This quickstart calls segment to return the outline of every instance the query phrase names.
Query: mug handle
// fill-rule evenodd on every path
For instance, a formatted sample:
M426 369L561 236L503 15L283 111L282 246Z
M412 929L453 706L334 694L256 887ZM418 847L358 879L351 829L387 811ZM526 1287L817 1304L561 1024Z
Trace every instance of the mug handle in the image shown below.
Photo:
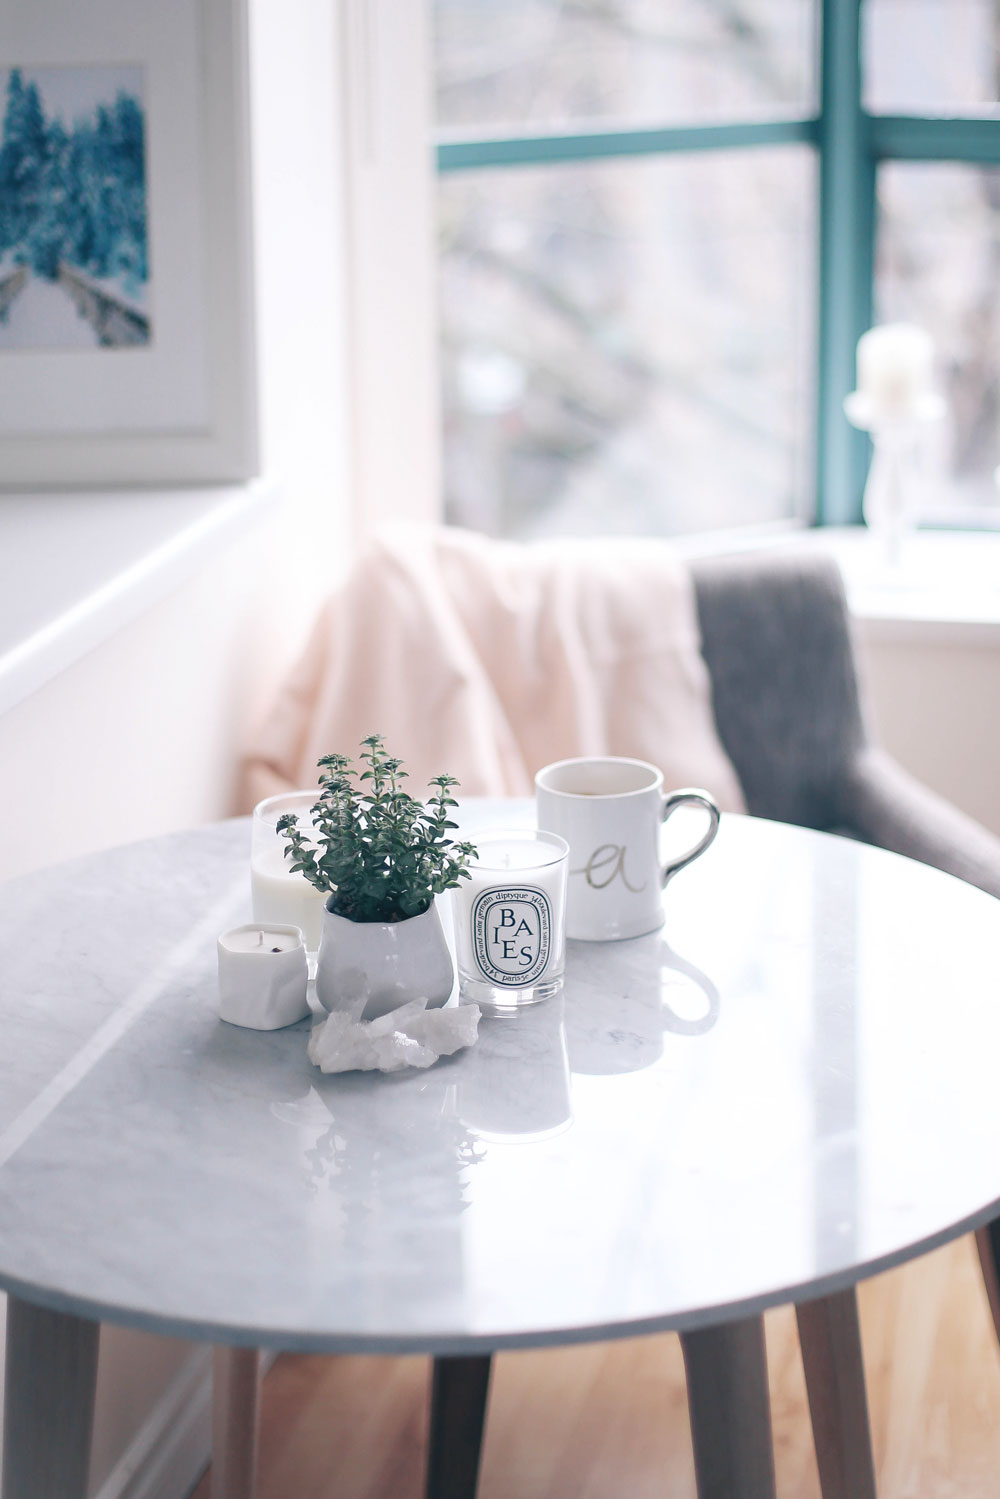
M712 843L718 831L720 823L719 808L709 793L700 789L686 788L668 794L664 797L660 823L664 824L677 808L684 805L700 806L709 813L709 827L699 842L687 853L673 862L664 865L661 871L661 884L665 888L670 879L704 852Z

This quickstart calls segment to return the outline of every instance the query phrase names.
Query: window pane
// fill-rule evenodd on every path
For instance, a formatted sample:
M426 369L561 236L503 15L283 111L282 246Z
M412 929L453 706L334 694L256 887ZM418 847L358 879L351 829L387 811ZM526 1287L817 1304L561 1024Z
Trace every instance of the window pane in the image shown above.
M989 113L996 107L998 96L998 47L1000 43L1000 6L996 0L867 0L862 9L865 22L865 101L871 110L892 113L969 114Z
M1000 302L996 293L1000 275L1000 170L953 164L890 163L878 172L880 223L877 248L876 297L879 320L911 320L926 328L936 341L941 391L947 402L947 418L929 435L925 510L935 513L945 506L980 508L997 505L998 493L992 475L1000 460Z
M635 123L698 122L793 115L813 109L815 0L584 0L434 0L438 122L445 127L487 127L493 131L589 124L613 119Z
M555 532L681 532L786 518L804 510L812 403L814 162L809 149L794 147L457 174L440 181L446 493L449 520L497 534L520 537Z

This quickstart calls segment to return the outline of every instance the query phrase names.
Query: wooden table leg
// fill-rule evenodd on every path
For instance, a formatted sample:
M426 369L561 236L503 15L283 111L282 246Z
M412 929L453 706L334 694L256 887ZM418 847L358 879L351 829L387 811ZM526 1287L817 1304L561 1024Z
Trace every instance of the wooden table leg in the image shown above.
M8 1300L6 1343L2 1499L86 1499L98 1355L99 1323L75 1316L48 1310L10 1296Z
M681 1334L681 1341L687 1374L688 1400L699 1499L775 1499L775 1479L763 1321L758 1317Z
M435 1357L432 1362L429 1446L426 1482L426 1499L475 1499L491 1367L491 1355L465 1357Z
M823 1499L875 1499L876 1489L856 1295L853 1288L796 1306L796 1314L813 1430L814 1441Z
M1000 1339L1000 1219L995 1219L977 1231L975 1237L985 1286L993 1319L995 1331Z
M213 1349L213 1439L211 1473L211 1499L253 1499L255 1488L258 1444L260 1381L260 1350L217 1346Z

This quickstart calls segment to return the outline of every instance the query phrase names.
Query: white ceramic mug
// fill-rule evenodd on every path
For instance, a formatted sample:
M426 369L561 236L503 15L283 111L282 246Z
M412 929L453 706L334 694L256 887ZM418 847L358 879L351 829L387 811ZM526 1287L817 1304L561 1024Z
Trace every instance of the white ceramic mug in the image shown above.
M719 811L712 797L701 789L683 789L664 795L662 773L650 763L621 757L590 757L564 760L544 767L535 778L538 827L561 835L570 845L566 932L568 938L599 941L635 937L657 929L664 921L661 890L673 876L709 847L719 827ZM687 805L700 806L709 814L709 827L700 841L681 857L664 865L659 850L659 828L678 807Z

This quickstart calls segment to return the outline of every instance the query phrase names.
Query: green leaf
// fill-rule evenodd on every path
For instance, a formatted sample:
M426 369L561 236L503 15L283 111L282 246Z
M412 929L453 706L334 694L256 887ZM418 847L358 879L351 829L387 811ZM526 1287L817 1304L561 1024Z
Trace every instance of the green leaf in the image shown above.
M307 841L290 813L282 830L288 838L286 854L295 861L291 866L322 891L336 893L335 909L355 921L396 921L427 910L435 895L470 876L462 869L474 847L454 843L446 835L459 825L449 819L447 809L458 805L448 789L458 784L456 778L443 773L428 784L435 789L427 805L399 785L409 775L398 758L387 754L382 734L370 734L360 742L360 768L339 752L325 755L318 761L320 793L312 809L313 826Z

